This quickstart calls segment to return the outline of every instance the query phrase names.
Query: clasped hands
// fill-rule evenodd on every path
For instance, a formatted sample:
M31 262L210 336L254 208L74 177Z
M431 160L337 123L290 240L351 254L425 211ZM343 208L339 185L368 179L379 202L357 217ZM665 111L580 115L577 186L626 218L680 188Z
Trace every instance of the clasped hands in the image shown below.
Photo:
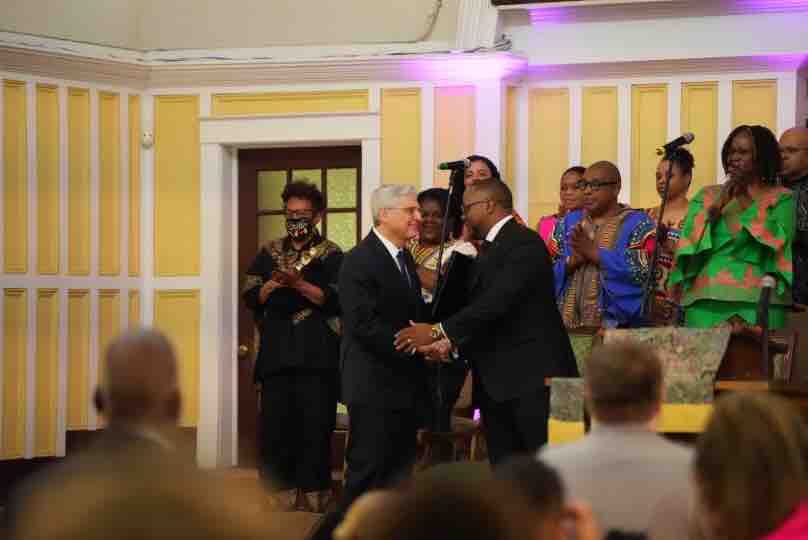
M598 252L598 247L591 235L589 230L582 221L572 229L569 242L572 252L568 262L570 266L576 268L583 264L591 263L596 265L600 263L600 258Z
M412 355L419 353L423 355L425 359L431 362L448 362L452 347L450 341L445 338L436 341L432 336L431 325L424 323L416 323L410 320L410 326L403 329L395 334L394 345L396 350L400 352L406 352Z
M302 281L302 274L298 271L294 269L278 270L273 271L270 280L263 284L259 292L259 299L262 304L275 289L286 287L295 287Z

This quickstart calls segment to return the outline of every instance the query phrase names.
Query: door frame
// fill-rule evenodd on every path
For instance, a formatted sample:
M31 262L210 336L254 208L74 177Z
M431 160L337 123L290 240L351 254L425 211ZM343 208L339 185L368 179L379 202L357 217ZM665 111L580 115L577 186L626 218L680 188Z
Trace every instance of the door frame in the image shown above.
M378 111L345 113L307 113L270 116L200 117L202 212L202 328L199 382L199 420L197 434L197 462L204 467L231 466L237 465L238 447L238 377L237 373L238 321L238 306L242 277L238 275L238 150L244 148L268 148L361 145L362 162L361 209L360 229L364 234L372 224L370 195L381 183L380 117Z

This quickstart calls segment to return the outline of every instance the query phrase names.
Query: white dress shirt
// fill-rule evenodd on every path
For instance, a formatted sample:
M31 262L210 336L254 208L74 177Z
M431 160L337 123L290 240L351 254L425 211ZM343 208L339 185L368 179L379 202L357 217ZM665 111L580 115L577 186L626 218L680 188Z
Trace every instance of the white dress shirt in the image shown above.
M513 219L513 215L509 214L493 225L487 234L485 240L489 242L493 242L501 229L509 220Z

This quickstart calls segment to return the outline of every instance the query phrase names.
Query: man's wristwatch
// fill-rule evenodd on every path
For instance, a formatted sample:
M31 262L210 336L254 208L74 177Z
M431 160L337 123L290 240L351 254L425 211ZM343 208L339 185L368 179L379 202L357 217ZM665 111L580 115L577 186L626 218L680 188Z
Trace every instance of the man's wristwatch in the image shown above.
M430 336L433 341L437 341L445 337L445 335L440 325L441 324L433 324L430 330Z

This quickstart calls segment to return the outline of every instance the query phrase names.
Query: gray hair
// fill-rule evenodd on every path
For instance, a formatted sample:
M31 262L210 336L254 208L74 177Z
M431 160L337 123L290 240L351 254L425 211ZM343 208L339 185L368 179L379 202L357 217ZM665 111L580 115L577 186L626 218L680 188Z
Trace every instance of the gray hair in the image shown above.
M400 198L408 195L417 194L417 189L411 185L401 185L388 184L380 186L374 190L371 196L371 205L373 221L374 225L380 225L379 216L382 209L394 208Z

